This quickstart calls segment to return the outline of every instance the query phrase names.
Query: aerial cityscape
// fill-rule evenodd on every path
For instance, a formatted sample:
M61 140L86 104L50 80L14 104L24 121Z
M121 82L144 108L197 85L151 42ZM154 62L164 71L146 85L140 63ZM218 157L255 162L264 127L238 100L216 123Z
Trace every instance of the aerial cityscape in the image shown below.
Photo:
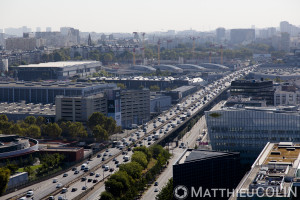
M300 1L294 0L239 1L235 0L171 1L119 0L103 1L91 0L37 1L3 0L0 23L0 200L191 200L195 199L238 200L274 199L291 200L300 199Z

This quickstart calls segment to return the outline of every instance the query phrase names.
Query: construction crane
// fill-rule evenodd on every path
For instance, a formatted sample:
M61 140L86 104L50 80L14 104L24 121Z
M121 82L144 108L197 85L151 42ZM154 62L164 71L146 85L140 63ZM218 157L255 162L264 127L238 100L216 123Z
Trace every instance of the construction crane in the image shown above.
M143 32L142 35L143 46L142 51L142 55L144 61L145 58L145 32Z
M212 53L211 48L215 46L213 43L211 44L210 45L209 59L209 63L211 63L211 59Z
M195 59L195 40L198 38L194 37L190 37L191 40L193 40L193 44L192 49L193 58Z
M160 45L161 43L160 38L157 43L158 52L158 56L157 61L158 59L158 65L160 65Z
M135 52L135 46L133 49L133 66L136 65Z

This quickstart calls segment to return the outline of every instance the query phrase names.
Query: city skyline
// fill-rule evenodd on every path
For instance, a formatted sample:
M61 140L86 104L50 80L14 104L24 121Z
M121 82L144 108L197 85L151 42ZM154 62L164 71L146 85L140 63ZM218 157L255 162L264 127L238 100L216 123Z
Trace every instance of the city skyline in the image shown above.
M26 26L31 28L34 32L38 26L43 31L48 27L52 27L52 31L58 31L60 27L74 27L85 32L131 32L135 31L146 32L174 30L187 30L191 29L199 31L209 31L214 30L219 27L223 27L227 29L240 28L250 28L254 24L256 28L275 27L279 27L280 21L286 21L297 26L300 26L300 14L296 11L300 6L300 2L296 0L290 0L286 1L278 0L273 1L267 0L262 2L257 0L246 2L245 1L231 0L225 2L217 0L210 1L206 0L197 1L189 0L184 2L178 1L168 1L159 2L158 0L141 2L136 0L125 1L115 0L107 2L90 0L82 2L66 0L62 2L55 0L50 3L41 2L36 0L30 0L25 2L18 0L5 0L1 2L3 9L0 16L4 20L0 22L0 29Z

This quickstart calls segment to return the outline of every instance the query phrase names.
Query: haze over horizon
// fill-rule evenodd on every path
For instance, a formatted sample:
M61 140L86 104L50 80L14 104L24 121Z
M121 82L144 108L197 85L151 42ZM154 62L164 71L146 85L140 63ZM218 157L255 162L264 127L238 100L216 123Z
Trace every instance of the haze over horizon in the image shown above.
M129 0L128 1L118 0L103 1L91 0L82 1L78 0L53 0L48 2L36 0L2 0L0 4L2 9L0 16L0 29L25 26L30 27L34 32L36 27L41 27L43 32L48 27L52 27L52 31L59 30L60 27L72 27L77 28L83 32L131 32L135 31L146 32L174 30L186 30L191 29L201 31L206 31L213 30L219 27L223 27L227 29L236 28L250 28L254 24L256 28L273 27L278 27L281 21L286 21L297 26L300 26L300 14L298 10L300 7L300 0L251 0L253 1L229 0L225 1L219 0L188 0L184 1L176 0L166 0L162 1L156 0L149 1Z

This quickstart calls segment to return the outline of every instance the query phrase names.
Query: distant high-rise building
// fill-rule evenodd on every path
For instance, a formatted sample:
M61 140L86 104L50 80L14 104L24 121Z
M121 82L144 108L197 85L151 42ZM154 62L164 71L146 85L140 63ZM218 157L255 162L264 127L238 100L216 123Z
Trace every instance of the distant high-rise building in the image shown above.
M216 31L216 38L218 42L219 40L219 42L223 40L224 40L225 36L225 28L219 27L221 28L217 28Z
M231 29L230 34L230 40L232 44L237 44L246 42L247 43L252 42L255 38L255 29Z
M5 45L4 33L0 33L0 46L1 46L4 47ZM1 47L0 48L1 50Z
M101 40L104 40L102 41L106 40L106 35L104 34L101 35Z
M282 32L281 35L280 46L280 50L287 52L291 51L290 50L290 34L286 32Z
M36 32L41 32L41 27L36 27Z
M61 26L60 31L63 36L67 36L69 41L70 45L79 44L80 40L79 31L80 30L69 27L62 27Z
M268 37L271 37L275 35L276 33L276 28L275 27L271 27L267 29L268 31Z
M282 21L281 23L280 21L280 29L281 33L284 33L285 32L290 34L291 32L291 24L288 24L290 23L286 21Z
M46 27L46 32L51 32L52 31L51 27Z
M114 38L113 34L110 34L109 36L109 40L113 40Z

